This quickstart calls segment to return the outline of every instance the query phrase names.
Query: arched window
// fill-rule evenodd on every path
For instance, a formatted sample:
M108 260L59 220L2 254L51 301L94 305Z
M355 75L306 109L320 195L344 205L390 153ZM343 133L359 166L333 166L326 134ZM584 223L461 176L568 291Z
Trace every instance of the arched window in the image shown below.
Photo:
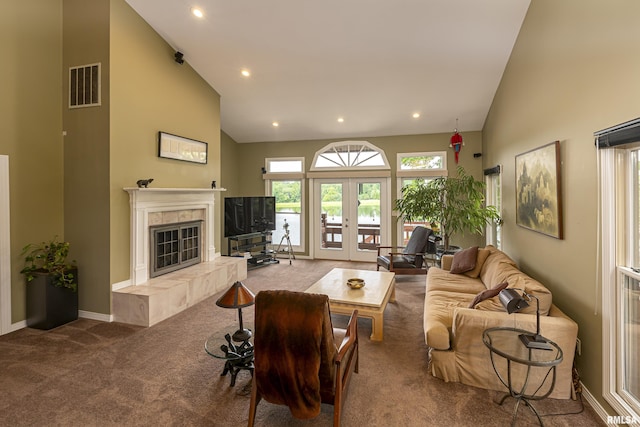
M310 171L336 170L334 169L349 170L380 169L390 169L389 163L383 151L370 143L365 141L343 141L332 143L324 147L315 154Z

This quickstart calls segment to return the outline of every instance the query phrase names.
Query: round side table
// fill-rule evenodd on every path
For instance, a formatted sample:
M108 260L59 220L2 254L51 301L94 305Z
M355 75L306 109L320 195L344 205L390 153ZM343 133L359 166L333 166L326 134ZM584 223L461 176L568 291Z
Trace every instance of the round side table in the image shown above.
M236 342L231 338L231 334L223 332L210 336L206 341L204 347L205 351L210 355L216 358L225 360L224 369L220 376L225 376L228 372L231 376L231 381L230 386L234 386L237 375L241 370L248 370L253 376L254 364L254 348L249 339L241 342Z
M560 347L554 342L547 340L551 347L551 350L528 348L521 342L520 335L531 335L530 331L514 328L500 327L486 329L483 333L483 342L489 348L492 365L499 379L509 392L500 401L498 405L502 405L507 397L513 397L516 401L513 413L511 426L515 426L517 412L522 401L536 416L541 426L544 425L540 416L531 401L540 400L549 396L555 387L556 375L556 367L563 361L563 353ZM541 371L544 375L539 385L531 385L530 377L532 370ZM506 360L506 381L503 373L496 365L496 356ZM524 369L524 378L519 378L522 382L520 387L516 386L514 371L521 375ZM547 390L543 394L538 394L548 380L551 375L551 382ZM533 393L527 391L527 387L533 387Z

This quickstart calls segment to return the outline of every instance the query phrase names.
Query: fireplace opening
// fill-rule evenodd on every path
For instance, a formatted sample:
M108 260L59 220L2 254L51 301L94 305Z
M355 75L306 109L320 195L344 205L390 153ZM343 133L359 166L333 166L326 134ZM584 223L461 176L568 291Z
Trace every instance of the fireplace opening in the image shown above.
M180 269L197 264L201 262L201 228L202 220L180 223L176 223L150 227L151 250L150 277L155 277Z

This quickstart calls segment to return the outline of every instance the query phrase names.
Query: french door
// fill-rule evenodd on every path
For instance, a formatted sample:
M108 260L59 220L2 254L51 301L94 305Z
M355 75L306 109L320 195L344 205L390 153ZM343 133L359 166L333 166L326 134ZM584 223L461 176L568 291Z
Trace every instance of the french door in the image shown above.
M315 179L313 187L314 209L314 250L316 258L359 261L375 261L378 247L382 242L389 243L390 215L390 203L387 178L338 178L334 179Z

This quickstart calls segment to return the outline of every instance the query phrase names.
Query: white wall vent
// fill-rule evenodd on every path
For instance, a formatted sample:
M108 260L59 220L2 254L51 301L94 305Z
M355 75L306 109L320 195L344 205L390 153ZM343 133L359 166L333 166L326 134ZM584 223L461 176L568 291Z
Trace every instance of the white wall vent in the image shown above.
M69 108L91 107L101 105L101 63L92 64L74 67L70 67L69 72Z

